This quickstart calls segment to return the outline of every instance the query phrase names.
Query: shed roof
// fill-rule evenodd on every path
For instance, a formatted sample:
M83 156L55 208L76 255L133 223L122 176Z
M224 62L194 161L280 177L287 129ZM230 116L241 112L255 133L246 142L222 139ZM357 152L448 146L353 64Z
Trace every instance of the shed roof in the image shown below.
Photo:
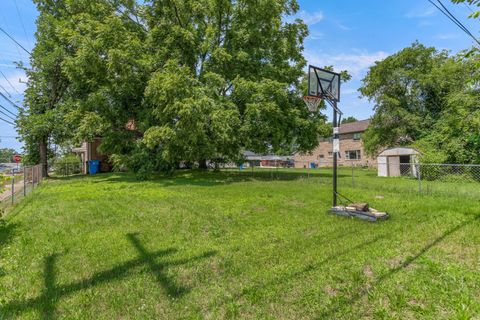
M417 150L413 148L405 147L395 147L397 148L393 148L387 149L382 152L377 156L380 157L393 156L412 155L420 155L421 153Z
M354 122L349 123L341 124L339 130L340 134L351 133L358 132L362 132L366 131L370 123L370 119L365 119L367 120L362 120Z

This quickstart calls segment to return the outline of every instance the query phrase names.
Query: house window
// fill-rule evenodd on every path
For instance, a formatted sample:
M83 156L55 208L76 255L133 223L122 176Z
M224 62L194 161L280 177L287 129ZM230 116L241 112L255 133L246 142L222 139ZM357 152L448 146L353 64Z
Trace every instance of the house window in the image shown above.
M333 158L333 152L328 152L328 156L329 158Z
M354 138L352 139L357 141L361 139L361 133L354 133L353 137Z
M322 154L320 154L319 157L319 159L324 159L324 155Z
M361 158L361 154L360 150L347 150L349 151L345 151L345 158L348 160L360 160Z

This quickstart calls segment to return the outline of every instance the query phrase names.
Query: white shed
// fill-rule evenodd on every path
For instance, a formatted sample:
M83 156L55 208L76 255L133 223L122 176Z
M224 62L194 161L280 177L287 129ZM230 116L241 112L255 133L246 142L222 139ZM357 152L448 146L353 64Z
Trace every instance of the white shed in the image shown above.
M387 149L380 153L377 158L378 172L378 176L387 177L392 177L406 175L411 175L417 177L418 172L417 167L418 161L418 157L421 153L417 150L413 148L401 147L397 147L395 148Z

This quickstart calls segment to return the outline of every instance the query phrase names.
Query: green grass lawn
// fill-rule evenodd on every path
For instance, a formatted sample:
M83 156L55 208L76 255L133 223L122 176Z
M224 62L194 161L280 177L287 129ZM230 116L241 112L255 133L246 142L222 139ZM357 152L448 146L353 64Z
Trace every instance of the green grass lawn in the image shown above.
M347 168L340 171L340 191L349 197L390 213L392 218L386 222L374 223L329 215L327 211L331 204L331 177L328 170L307 171L297 170L201 173L192 171L178 172L175 177L139 182L130 174L104 174L93 176L49 180L11 210L0 229L0 318L131 319L370 319L471 319L480 315L480 219L479 184L436 184L430 193L417 193L415 180L379 178L371 170L359 171L353 184Z

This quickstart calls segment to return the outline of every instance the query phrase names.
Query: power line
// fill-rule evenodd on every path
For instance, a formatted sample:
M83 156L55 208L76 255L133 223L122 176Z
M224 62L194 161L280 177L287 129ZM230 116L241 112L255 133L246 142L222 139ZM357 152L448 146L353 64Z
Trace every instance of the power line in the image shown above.
M1 120L13 126L14 126L14 123L11 122L0 117L0 121Z
M6 111L16 117L17 115L12 112L0 104L0 108Z
M449 19L463 31L469 36L479 45L480 45L480 41L453 15L440 0L437 0L437 1L439 5L438 5L432 1L434 0L427 0L433 5Z
M17 41L8 33L2 28L0 26L0 31L2 32L16 44L27 53L28 53L29 56L31 56L31 53L26 49Z
M2 71L0 69L0 73L3 77L8 83L13 90L19 94L20 94L12 84Z
M468 7L468 9L471 13L475 13L473 9L465 2L462 3L464 4L467 9Z
M17 2L16 0L13 0L17 13L17 14L19 18L20 23L24 32L26 39L29 45L30 47L31 45L31 44L24 25L23 20L21 16L20 11L18 7Z
M16 108L19 110L21 110L21 108L13 102L3 94L0 91L0 96L1 96Z
M7 117L13 121L15 121L15 119L14 118L10 116L6 113L1 110L0 109L0 113Z
M9 96L10 99L11 97L11 96L7 90L1 85L0 84L0 88Z

